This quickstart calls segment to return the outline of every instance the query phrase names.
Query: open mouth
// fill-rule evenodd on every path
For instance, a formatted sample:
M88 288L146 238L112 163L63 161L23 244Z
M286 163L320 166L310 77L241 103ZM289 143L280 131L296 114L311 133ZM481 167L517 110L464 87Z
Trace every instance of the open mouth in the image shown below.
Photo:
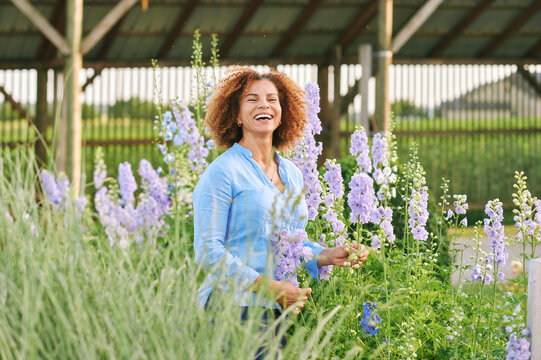
M270 120L274 117L272 115L268 114L259 114L254 117L255 120Z

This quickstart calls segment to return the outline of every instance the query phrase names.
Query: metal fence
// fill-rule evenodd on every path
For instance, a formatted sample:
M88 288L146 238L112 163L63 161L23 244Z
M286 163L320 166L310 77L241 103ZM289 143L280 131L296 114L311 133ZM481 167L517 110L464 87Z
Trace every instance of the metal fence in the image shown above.
M402 162L407 160L410 146L414 142L418 143L420 158L427 173L427 182L432 193L438 197L442 178L450 179L452 193L467 193L473 206L481 207L488 199L498 198L510 204L514 170L523 170L528 177L530 189L534 195L541 195L541 94L538 86L541 81L541 67L531 66L528 72L511 65L393 65L390 70L390 99L396 127L399 155ZM84 157L86 173L91 176L96 145L102 146L112 174L120 161L129 161L134 164L145 157L158 165L162 159L153 142L155 133L153 122L157 113L155 104L157 96L166 107L170 98L179 97L189 103L193 84L191 68L174 67L155 70L147 68L113 68L100 71L85 68L82 83ZM36 91L37 75L35 70L0 70L0 145L7 146L34 141L37 137L31 123L36 114ZM361 96L355 96L341 120L342 135L342 155L346 155L349 141L348 135L360 123ZM53 71L48 71L48 115L50 125L45 137L49 142L52 138L56 104L61 101L60 80ZM317 81L317 67L286 65L277 68L289 75L300 85ZM342 65L341 94L345 95L362 73L360 65ZM376 104L372 97L366 106L372 114ZM374 82L371 78L370 94L374 94ZM220 77L224 69L218 67L216 76ZM329 93L333 94L331 79Z

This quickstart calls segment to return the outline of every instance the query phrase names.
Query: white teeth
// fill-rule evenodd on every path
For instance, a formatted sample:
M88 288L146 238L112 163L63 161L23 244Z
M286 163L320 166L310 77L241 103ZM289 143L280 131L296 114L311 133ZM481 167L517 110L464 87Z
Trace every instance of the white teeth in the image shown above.
M267 114L258 114L260 115L256 115L255 118L256 120L263 119L271 119L271 116Z

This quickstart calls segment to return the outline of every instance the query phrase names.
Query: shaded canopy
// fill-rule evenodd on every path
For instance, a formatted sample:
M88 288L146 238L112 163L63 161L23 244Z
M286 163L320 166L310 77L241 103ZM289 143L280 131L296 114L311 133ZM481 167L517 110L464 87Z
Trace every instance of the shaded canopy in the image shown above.
M84 57L84 67L133 66L148 66L151 59L158 59L162 65L188 65L190 60L193 32L199 28L205 47L209 46L211 32L218 35L222 63L266 63L331 64L334 46L341 45L344 63L358 63L357 53L359 44L370 43L377 50L377 1L355 0L144 0L131 7L94 47ZM394 63L420 62L507 63L541 63L541 0L444 0L393 56ZM56 49L10 0L0 0L0 68L20 68L57 67L63 65L63 59ZM109 0L85 0L83 14L83 37L89 33L118 2ZM65 0L35 0L30 3L63 35L65 26ZM426 1L418 0L395 0L393 7L393 36L399 34Z

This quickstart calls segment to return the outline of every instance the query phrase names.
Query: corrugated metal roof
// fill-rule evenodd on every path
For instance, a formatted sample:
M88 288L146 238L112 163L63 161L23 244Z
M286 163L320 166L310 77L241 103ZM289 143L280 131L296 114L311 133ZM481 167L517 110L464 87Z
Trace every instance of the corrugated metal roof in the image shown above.
M118 27L98 43L84 58L86 66L112 66L117 62L123 65L140 65L164 53L163 61L180 65L189 63L193 31L200 29L205 51L209 46L211 33L217 33L222 45L229 41L231 46L221 60L225 62L243 62L330 63L333 48L360 18L364 20L358 30L346 41L343 50L346 62L356 62L358 44L365 43L377 44L377 14L364 18L374 0L321 0L316 10L309 11L315 0L201 0L197 2L178 33L172 33L175 25L192 0L152 0L145 12L139 3L129 10ZM463 20L474 14L482 0L444 0L439 7L393 57L394 61L424 61L432 56L434 61L461 59L496 61L527 60L534 63L541 63L541 4L539 0L495 0L452 39L444 40ZM0 67L36 67L56 56L39 59L38 49L43 49L44 37L28 19L8 0L0 0ZM84 0L83 31L87 35L118 2L113 0ZM421 0L395 0L393 10L393 33L398 33L425 1ZM46 19L54 19L53 11L59 0L35 0L31 2ZM506 39L497 42L495 47L481 56L484 49L502 36L506 28L522 17L523 21L513 28ZM259 4L242 25L237 23L254 3ZM173 39L170 46L165 45L167 37ZM431 55L436 47L441 48L437 55ZM290 35L291 28L299 30ZM300 20L303 26L294 26ZM235 28L239 29L239 33L232 33Z

